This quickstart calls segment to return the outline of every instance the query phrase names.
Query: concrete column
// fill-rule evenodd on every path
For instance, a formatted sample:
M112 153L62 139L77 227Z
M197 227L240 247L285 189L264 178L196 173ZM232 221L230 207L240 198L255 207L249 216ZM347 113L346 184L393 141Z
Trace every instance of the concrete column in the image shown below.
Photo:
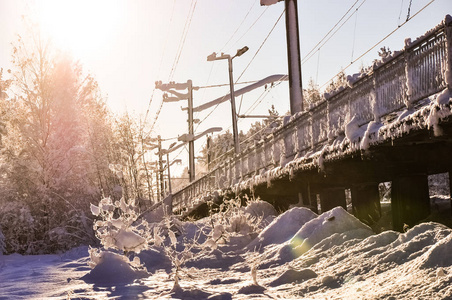
M363 183L365 184L356 185L351 188L352 200L353 214L361 221L369 225L371 225L378 221L381 217L381 211L380 198L378 186L378 183Z
M309 182L304 182L301 184L301 188L300 192L302 199L302 204L307 207L308 207L314 212L318 214L317 201L317 195L311 191L310 184Z
M345 210L346 208L346 201L345 190L342 188L328 188L321 191L320 195L321 211L325 212L334 208L338 206L342 206Z
M427 217L430 213L430 204L428 184L428 178L427 174L410 174L408 175L399 175L392 181L391 196L391 207L393 219L393 229L402 232L404 224L406 224L411 227L415 225L421 220Z
M450 212L452 217L452 171L450 171L448 172L449 178L449 184L450 198L451 210Z

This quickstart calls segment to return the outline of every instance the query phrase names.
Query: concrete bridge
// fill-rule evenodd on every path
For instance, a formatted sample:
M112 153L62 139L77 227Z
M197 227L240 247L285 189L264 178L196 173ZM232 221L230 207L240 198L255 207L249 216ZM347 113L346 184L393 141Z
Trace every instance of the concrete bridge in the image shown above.
M213 197L228 195L250 194L267 201L282 209L297 202L317 212L328 210L336 206L346 206L346 188L351 191L353 214L370 225L381 217L381 211L378 183L392 181L391 199L393 226L394 230L402 230L404 222L411 226L428 215L430 211L427 175L452 171L452 120L451 113L452 79L452 18L448 15L443 22L414 41L407 40L404 50L397 51L377 62L366 72L348 77L348 85L324 96L323 100L304 112L285 117L281 126L237 155L227 160L173 195L173 211L189 213Z

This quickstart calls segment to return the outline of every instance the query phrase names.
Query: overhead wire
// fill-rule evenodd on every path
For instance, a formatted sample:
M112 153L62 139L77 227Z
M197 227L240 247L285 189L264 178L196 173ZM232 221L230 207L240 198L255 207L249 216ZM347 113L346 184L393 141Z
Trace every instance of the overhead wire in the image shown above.
M421 12L430 5L437 0L432 0L428 3L403 23L397 27L384 37L381 39L362 54L357 58L351 62L345 67L330 79L323 84L320 88L322 88L325 86L340 74L342 73L352 65L352 64L360 59L368 53L385 40L393 34Z
M341 28L345 25L348 21L359 9L366 1L367 0L363 0L363 1L351 15L349 15L347 19L328 37L326 36L321 40L325 40L321 44L318 49L322 48ZM318 50L312 52L312 49L302 60L302 65L304 64L312 58ZM337 26L336 25L332 27L334 28ZM315 47L319 45L319 43L315 46ZM346 16L345 14L344 17ZM326 37L326 41L325 39Z
M401 0L400 12L399 13L398 21L397 25L400 26L400 21L403 8L403 6L404 0Z
M276 21L274 25L272 27L270 31L265 38L257 50L254 55L249 62L245 68L236 80L236 82L238 82L249 67L254 60L258 53L259 53L263 46L266 42L273 31L274 30L284 14L285 10L283 10L283 11Z
M168 80L171 80L174 75L175 72L186 40L195 9L196 8L197 0L192 0L192 2L190 10L185 23L184 28L176 55ZM151 126L148 134L149 136L152 132L160 114L164 104L163 99L162 99Z
M169 80L171 80L172 79L174 75L181 56L190 27L193 17L197 3L197 0L192 0L192 2L189 13L186 20L181 38L174 62L169 76Z
M245 68L239 76L236 81L237 83L249 67L256 57L257 55L260 51L277 25L281 19L285 12L285 10L283 10L283 11L276 21L275 23L272 27L270 31L265 38ZM243 98L241 98L239 105L241 108L242 103L241 102Z
M229 51L232 47L232 46L237 44L238 42L242 40L245 35L250 31L259 20L262 17L269 7L267 6L263 11L257 18L249 27L235 43L229 48L226 50Z
M220 53L226 46L233 38L243 24L244 22L247 18L254 6L256 5L257 1L253 1L253 3L248 11L245 16L235 30L229 39L220 50Z
M357 13L359 8L356 9L355 19L353 35L352 49L351 56L351 61L353 61L354 50L355 46L356 36L356 31L357 25L358 13Z
M356 0L353 4L341 18L336 23L324 36L316 45L312 47L312 48L305 56L305 57L309 57L312 53L313 51L317 49L317 48L328 36L339 24L360 0ZM319 48L318 48L319 50L321 49ZM304 59L302 60L307 60L305 59Z
M197 88L201 89L214 88L219 87L223 87L231 85L228 83L224 84L220 84L212 85L200 86ZM259 81L260 80L252 80L254 81L238 82L234 83L234 85L249 84L255 83Z
M254 26L266 11L267 11L268 7L266 7L266 8L251 25L242 36L238 39L236 43L242 39ZM200 124L204 122L218 107L220 103L219 102L207 115L207 116L202 119L198 124L196 128L198 128ZM238 81L243 74L245 72L242 72L242 73L239 77L234 84L237 84ZM250 63L247 65L251 64L251 60ZM261 44L261 46L260 49L262 46ZM276 24L275 25L276 27ZM268 36L267 37L268 39ZM265 41L264 42L265 44Z
M159 63L158 72L157 70L158 78L161 71L162 66L164 57L166 52L166 48L168 43L169 36L169 32L171 27L174 13L175 3L176 0L174 0L173 3L169 20L169 24L167 28L167 32L164 43L163 48L162 55ZM140 128L140 133L143 130L147 120L147 118L149 114L155 91L155 86L151 94L148 104L143 122L143 126L144 127Z

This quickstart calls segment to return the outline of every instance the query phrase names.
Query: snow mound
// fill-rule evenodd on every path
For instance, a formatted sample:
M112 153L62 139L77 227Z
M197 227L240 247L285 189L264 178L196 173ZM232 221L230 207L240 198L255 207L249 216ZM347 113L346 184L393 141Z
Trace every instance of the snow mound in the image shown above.
M253 251L264 247L271 244L279 244L287 241L307 222L317 217L317 214L306 208L300 207L295 207L285 212L272 221L258 236L258 237L247 246L247 249Z
M269 203L265 201L259 200L258 201L254 201L249 204L245 207L244 212L247 213L252 216L258 218L262 218L263 220L271 216L276 216L277 212L273 206Z
M385 252L376 257L380 262L401 264L417 259L415 264L419 267L427 267L452 265L452 253L447 253L451 248L452 243L450 242L452 230L443 225L432 222L419 224L405 233L400 235L397 240L389 245Z
M265 292L265 287L259 285L253 284L249 285L247 285L240 288L237 292L239 294L244 294L248 295L253 294L263 294L264 290Z
M142 264L145 266L148 272L154 272L160 269L164 269L168 271L171 270L171 262L167 255L160 249L156 248L150 248L148 249L140 252L138 255Z
M271 287L278 286L283 284L292 283L297 283L308 280L309 279L315 278L318 276L314 271L310 269L306 269L300 270L288 269L290 270L287 270L283 273L277 278L268 285L273 286Z
M101 286L112 286L129 284L139 278L147 277L148 273L142 270L138 270L132 267L126 257L109 251L102 251L99 253L92 255L92 259L96 264L92 270L81 278L83 280L87 283L92 283Z
M449 267L452 266L452 233L446 237L441 240L430 248L421 258L421 263L420 267L423 268Z
M366 225L350 214L341 207L338 207L326 212L303 225L301 229L295 234L287 244L280 249L279 254L280 258L284 261L289 261L303 254L315 245L336 233L359 232L359 236L362 236L362 231L356 231L360 229L368 232L368 235L372 235L373 231ZM354 238L353 234L346 238Z

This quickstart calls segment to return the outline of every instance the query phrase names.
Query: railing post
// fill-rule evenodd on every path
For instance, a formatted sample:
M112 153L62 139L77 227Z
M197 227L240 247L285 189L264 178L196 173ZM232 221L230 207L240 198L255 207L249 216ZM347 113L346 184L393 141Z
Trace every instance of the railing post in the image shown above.
M309 131L310 133L310 137L309 135L310 141L311 149L314 149L314 143L313 126L313 115L311 111L309 111L309 125L308 125L310 129Z
M409 63L410 53L408 47L411 40L407 39L409 40L405 40L404 58L405 66L406 85L405 104L408 110L412 108L411 98L412 92L412 83L411 72Z
M374 121L377 122L381 121L380 120L380 105L381 101L379 101L379 96L377 92L378 82L378 71L375 71L373 75L373 89L371 93L371 106L374 117Z
M447 86L450 92L451 90L452 92L452 17L448 16L447 16L444 21L445 27L444 27L446 39L446 72L445 77Z

